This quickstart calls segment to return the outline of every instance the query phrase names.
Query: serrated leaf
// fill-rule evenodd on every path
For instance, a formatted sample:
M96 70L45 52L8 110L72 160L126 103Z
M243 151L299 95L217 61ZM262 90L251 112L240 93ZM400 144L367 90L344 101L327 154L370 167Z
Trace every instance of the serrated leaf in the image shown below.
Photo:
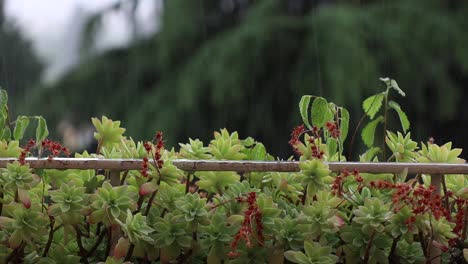
M382 93L381 93L371 96L364 100L363 105L362 105L364 112L371 118L369 119L373 119L378 111L379 111L382 105L382 101L383 101L385 95Z
M349 124L350 116L348 111L344 108L342 108L341 111L341 119L340 123L341 137L340 135L341 142L344 142L347 137L349 129Z
M403 130L406 134L406 132L410 127L410 123L406 114L401 108L399 104L393 101L389 101L388 105L389 105L390 108L394 109L397 113L399 117L402 127Z
M390 83L392 88L398 92L401 96L405 97L406 95L404 91L400 88L395 80L391 79Z
M23 137L27 127L28 127L29 123L29 118L25 116L19 116L16 121L16 122L13 134L15 140L21 140Z
M37 119L38 121L36 131L36 142L40 142L47 138L47 137L49 133L45 119L41 116L38 116Z
M326 120L327 114L328 110L329 112L328 105L326 99L319 97L313 101L311 111L312 124L315 126L320 127L318 128L323 127L324 124Z
M379 116L379 117L367 124L364 128L361 133L361 136L363 141L367 147L372 147L374 143L375 133L375 132L377 125L383 121L383 117L381 116Z
M311 98L313 98L309 95L305 95L307 96L302 96L302 97L299 103L299 107L301 116L304 124L310 129L313 127L310 125L309 118L308 110Z

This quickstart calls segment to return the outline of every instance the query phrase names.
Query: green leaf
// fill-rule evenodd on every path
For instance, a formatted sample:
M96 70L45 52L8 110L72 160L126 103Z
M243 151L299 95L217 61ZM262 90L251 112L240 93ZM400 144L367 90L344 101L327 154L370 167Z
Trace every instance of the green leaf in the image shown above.
M341 119L340 123L341 137L340 136L341 142L344 142L347 137L349 129L349 123L350 117L349 113L345 108L341 108Z
M310 129L313 127L310 125L308 111L309 106L312 96L308 95L305 95L304 97L303 95L299 103L299 107L301 116L304 124Z
M256 143L255 147L252 149L252 153L251 156L252 160L266 160L267 158L267 154L265 146L261 143Z
M25 131L29 124L29 118L25 116L19 116L16 121L16 123L13 134L15 140L20 140L23 138Z
M6 91L6 90L0 88L0 106L5 106L6 108L8 100L8 95Z
M379 116L379 117L367 124L362 131L361 136L363 141L367 147L372 147L374 143L375 132L377 125L383 121L383 117L381 116Z
M396 90L401 96L405 97L406 95L404 91L400 88L395 80L391 79L390 83L392 88Z
M294 251L290 250L285 252L284 255L287 260L294 263L305 264L309 262L308 257L303 253L299 251Z
M319 127L319 128L323 126L326 121L327 114L329 110L327 101L323 98L319 97L313 101L312 106L311 113L312 121L313 125Z
M39 116L37 117L38 121L36 131L36 142L40 142L47 138L47 137L49 133L45 119L41 116Z
M364 101L362 106L364 111L372 120L381 107L382 106L382 102L384 98L384 93L380 93L372 96L371 96L364 100Z
M328 151L329 157L329 158L333 157L336 153L337 151L338 143L336 139L332 138L328 138L326 143Z
M390 108L394 109L397 113L399 117L402 127L403 130L406 134L406 132L410 127L410 123L406 114L401 108L399 104L393 101L389 101L388 105L389 105Z
M10 140L11 138L11 131L9 127L4 127L1 135L1 140Z

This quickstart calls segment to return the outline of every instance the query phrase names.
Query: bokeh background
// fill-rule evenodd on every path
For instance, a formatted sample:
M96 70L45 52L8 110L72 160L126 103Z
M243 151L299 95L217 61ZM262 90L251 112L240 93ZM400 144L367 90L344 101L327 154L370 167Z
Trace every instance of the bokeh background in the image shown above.
M410 118L413 138L423 142L433 136L438 144L453 140L454 145L468 149L468 1L460 0L224 0L66 0L0 0L0 85L9 92L12 115L43 115L48 121L53 136L76 150L92 146L91 117L104 115L121 121L130 136L139 140L152 138L155 130L164 130L169 146L188 141L188 137L199 138L207 142L213 131L223 127L240 132L241 137L251 136L265 144L271 153L285 158L291 154L287 141L292 128L301 122L297 105L303 94L319 95L350 109L353 129L363 113L361 103L363 99L385 89L378 77L392 77L408 95L397 99Z

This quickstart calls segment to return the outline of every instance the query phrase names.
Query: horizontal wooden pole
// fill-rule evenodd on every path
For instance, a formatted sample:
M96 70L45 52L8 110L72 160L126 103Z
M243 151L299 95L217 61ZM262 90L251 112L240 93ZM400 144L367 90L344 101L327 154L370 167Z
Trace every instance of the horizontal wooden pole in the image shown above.
M363 173L398 173L408 168L408 173L413 174L421 173L428 174L468 174L468 164L426 163L394 163L378 162L374 163L364 162L329 162L330 171L340 172L346 169L350 171L356 169ZM178 159L171 162L181 170L190 171L226 171L249 172L257 171L260 172L274 171L279 172L294 172L299 171L298 161L236 161L204 160L192 160ZM100 169L123 170L137 170L141 169L142 159L109 159L87 158L53 158L51 161L46 158L27 158L26 160L32 168L55 169ZM0 167L6 167L6 164L13 162L18 159L10 158L0 158Z

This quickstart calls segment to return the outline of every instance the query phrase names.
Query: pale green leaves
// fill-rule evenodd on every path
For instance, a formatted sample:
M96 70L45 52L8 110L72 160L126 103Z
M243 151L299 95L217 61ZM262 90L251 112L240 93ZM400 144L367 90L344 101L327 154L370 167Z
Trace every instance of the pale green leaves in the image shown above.
M310 129L313 127L310 124L309 119L308 108L310 103L311 97L310 95L306 95L308 96L303 96L300 101L299 104L300 113L304 124Z
M363 141L367 147L369 147L373 146L374 143L375 131L378 124L383 122L384 120L385 119L381 116L379 116L379 117L367 124L362 131L361 135L363 140Z
M330 110L329 110L327 101L323 98L319 97L313 101L311 111L312 123L314 126L321 127L325 124L326 121L330 119ZM333 114L331 114L331 119L333 118Z
M288 251L284 253L284 255L288 261L295 263L304 264L333 264L338 261L338 257L330 252L332 252L331 247L326 246L322 246L317 242L312 242L304 241L304 248L305 254L300 251Z
M387 113L388 109L393 109L397 112L402 128L405 134L410 127L410 123L406 114L401 108L399 104L393 101L388 101L389 93L390 90L394 90L398 92L402 97L406 95L398 85L395 80L388 78L380 78L386 85L386 91L375 95L371 96L364 100L362 107L365 113L372 121L365 126L361 133L361 136L366 146L370 148L374 143L375 134L376 128L379 123L387 123ZM377 116L381 109L383 104L385 106L384 113L381 115Z
M399 87L397 83L394 79L391 79L387 77L385 78L378 78L387 85L387 89L393 89L398 92L401 96L405 97L406 95L403 90Z
M13 134L15 140L19 140L23 138L24 133L29 124L29 120L27 117L23 116L19 116L16 121L16 123Z
M302 97L299 104L299 108L302 119L305 125L311 130L313 125L319 128L323 127L326 121L332 120L334 116L330 108L330 106L326 99L321 97L317 97L313 100L310 112L311 113L310 117L312 122L310 122L309 115L309 108L310 102L313 96L307 95Z
M406 133L406 132L410 127L410 123L406 114L401 108L400 105L393 101L389 101L389 107L395 110L397 113L399 117L403 131Z
M49 134L46 121L42 116L39 116L35 118L37 118L37 122L36 135L36 142L40 142L47 138L47 137Z
M369 119L374 119L374 118L376 114L380 109L382 105L383 100L385 96L385 94L384 93L380 93L375 95L374 95L367 98L363 103L363 109L366 114L371 118Z

